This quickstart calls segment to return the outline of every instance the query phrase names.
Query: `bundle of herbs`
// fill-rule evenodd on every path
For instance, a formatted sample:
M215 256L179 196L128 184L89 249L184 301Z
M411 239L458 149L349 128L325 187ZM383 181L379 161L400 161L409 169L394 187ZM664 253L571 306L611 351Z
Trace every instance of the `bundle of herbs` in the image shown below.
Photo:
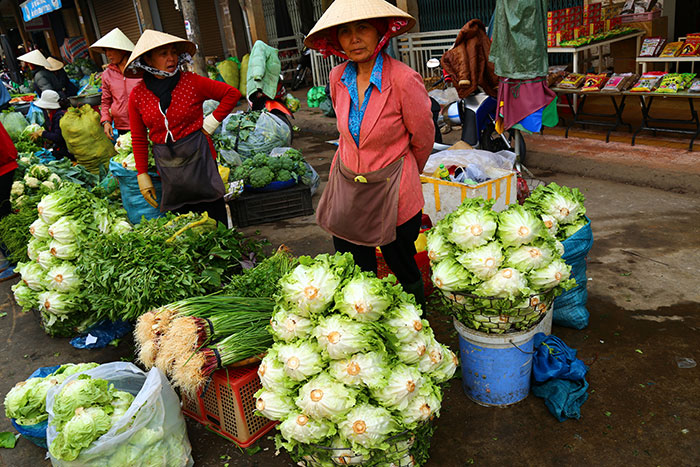
M278 248L274 255L261 261L257 266L244 270L242 274L233 277L230 283L224 287L223 294L230 295L245 297L265 297L272 298L277 291L277 283L281 278L298 265L298 259L294 257L286 246L283 245Z
M191 214L179 216L169 215L165 217L141 222L134 230L123 235L106 235L96 238L91 248L81 256L78 270L86 277L84 295L97 317L115 320L134 320L151 309L189 297L208 294L220 290L222 285L243 270L242 260L261 256L263 242L250 238L233 229L228 229L205 215Z

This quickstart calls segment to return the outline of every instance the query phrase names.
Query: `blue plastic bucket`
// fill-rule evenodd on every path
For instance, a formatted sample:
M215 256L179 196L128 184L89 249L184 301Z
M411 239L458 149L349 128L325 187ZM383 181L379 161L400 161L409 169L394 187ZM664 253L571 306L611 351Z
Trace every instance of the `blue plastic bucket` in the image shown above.
M532 367L533 337L536 333L541 331L538 326L523 332L500 334L488 334L469 329L454 318L454 326L459 335L459 341L463 388L468 398L481 405L504 407L514 404L526 398L529 392Z

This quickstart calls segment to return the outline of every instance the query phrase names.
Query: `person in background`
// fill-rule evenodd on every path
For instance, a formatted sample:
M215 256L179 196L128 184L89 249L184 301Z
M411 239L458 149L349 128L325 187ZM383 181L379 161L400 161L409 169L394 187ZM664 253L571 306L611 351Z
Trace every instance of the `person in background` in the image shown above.
M12 140L2 124L0 122L0 219L11 213L11 206L10 201L11 191L15 170L18 166L17 161L17 151ZM19 274L14 271L15 267L7 258L9 254L4 244L0 244L0 282L2 282L16 278Z
M50 66L46 69L53 72L57 79L60 87L59 94L63 97L67 97L76 96L78 92L78 88L70 79L64 69L64 64L63 62L52 57L48 57L47 60Z
M179 69L186 63L191 63L191 57L196 51L195 43L158 31L146 30L137 43L127 63L125 76L143 74L143 82L136 86L129 96L129 117L139 188L146 201L154 207L158 206L152 181L148 173L148 138L153 142L153 155L162 183L161 212L207 212L209 217L227 225L228 217L223 197L225 189L216 164L216 153L210 136L241 99L241 94L235 87ZM203 101L213 99L221 103L208 117L203 118Z
M53 144L53 155L57 158L66 157L74 161L74 157L69 152L60 127L60 120L66 112L68 106L66 100L61 98L57 92L50 90L45 90L41 95L40 99L33 101L35 105L44 110L46 130L33 132L31 138L35 140L42 137Z
M34 50L19 57L18 60L27 63L33 74L33 84L35 92L39 95L45 90L52 90L58 92L60 91L60 84L55 74L48 70L51 66L50 64L44 56L39 50Z
M388 56L384 51L389 39L410 29L416 22L410 15L382 0L335 0L316 24L305 40L306 46L319 50L325 55L332 53L349 61L332 69L329 76L331 97L340 135L338 148L330 170L329 179L317 209L317 223L332 235L336 252L350 252L361 270L377 273L377 264L375 246L379 246L386 262L405 290L414 295L418 304L425 305L421 273L415 261L415 242L421 229L423 200L420 174L431 152L435 133L428 96L421 76L403 63Z
M107 136L111 139L113 138L113 129L117 128L118 134L123 134L129 131L130 127L128 108L129 94L142 80L138 78L129 78L124 76L124 72L130 53L134 50L134 45L119 28L115 28L91 46L90 48L105 54L109 62L108 66L102 74L101 123Z

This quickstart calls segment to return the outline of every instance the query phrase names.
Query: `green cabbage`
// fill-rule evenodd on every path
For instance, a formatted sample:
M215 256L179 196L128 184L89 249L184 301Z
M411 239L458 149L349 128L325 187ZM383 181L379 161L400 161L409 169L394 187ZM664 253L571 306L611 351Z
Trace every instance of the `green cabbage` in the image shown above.
M364 272L355 275L337 294L336 299L336 308L343 313L356 320L366 322L371 321L375 321L381 318L394 301L394 296L392 282L393 277L386 279L379 279L375 275Z
M514 204L507 209L498 214L498 236L504 247L517 247L521 245L530 243L540 236L542 232L546 230L542 219L533 212L518 204Z
M103 408L99 407L87 407L89 408L78 407L75 411L75 415L65 423L49 447L49 451L54 458L67 461L72 461L76 459L82 450L88 447L97 439L109 430L111 426L111 418Z
M53 407L54 417L51 423L56 426L60 432L65 424L71 419L79 407L91 407L97 405L107 405L112 401L111 386L108 381L101 379L94 379L87 375L81 374L75 379L67 383L55 397Z
M343 384L338 382L327 373L323 372L305 383L299 390L298 396L295 400L296 406L305 414L315 419L327 419L336 422L340 420L356 403L355 392Z
M493 276L498 270L503 262L503 254L501 246L498 242L489 242L489 243L462 253L455 258L465 269L481 280L485 280Z
M523 273L513 268L505 268L500 270L492 277L478 286L475 291L477 295L485 297L508 298L514 298L530 294L530 290L528 286L528 282Z
M446 217L447 221L448 239L464 250L466 250L486 244L493 239L496 232L498 218L496 213L490 209L493 204L493 200L486 202L482 199L474 199L466 198L462 204L457 210Z

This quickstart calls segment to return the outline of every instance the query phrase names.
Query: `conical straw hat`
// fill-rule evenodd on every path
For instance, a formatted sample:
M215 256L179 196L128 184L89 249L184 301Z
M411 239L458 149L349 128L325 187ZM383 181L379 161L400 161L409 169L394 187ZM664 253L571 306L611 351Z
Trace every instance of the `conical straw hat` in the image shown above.
M19 61L23 61L28 63L46 68L50 67L51 65L39 50L34 50L22 55L17 58Z
M316 41L328 33L330 29L343 24L364 20L378 18L398 18L407 20L408 24L397 31L390 33L391 37L399 35L409 30L415 25L416 21L413 17L404 11L390 4L383 0L335 0L329 7L317 22L304 40L304 44L308 47L313 48Z
M64 67L64 63L62 61L55 59L52 57L48 57L47 60L50 66L47 66L46 69L50 71L57 71L63 68Z
M162 46L171 44L175 44L179 53L187 52L191 55L195 55L197 48L193 42L162 32L148 29L143 32L129 58L124 72L125 76L137 76L141 74L137 71L130 70L129 67L135 60L147 52Z
M115 28L89 47L96 50L99 52L104 52L104 50L108 48L122 50L128 52L132 52L135 46L123 32L119 28Z

